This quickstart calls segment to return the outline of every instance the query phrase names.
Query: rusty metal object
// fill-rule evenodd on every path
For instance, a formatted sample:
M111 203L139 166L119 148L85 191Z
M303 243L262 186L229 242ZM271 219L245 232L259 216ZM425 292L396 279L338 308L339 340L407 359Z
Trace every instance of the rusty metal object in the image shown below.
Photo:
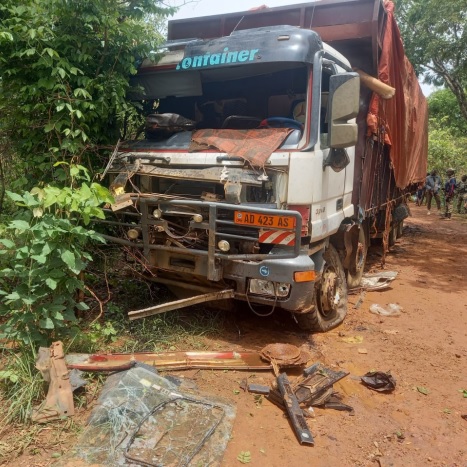
M136 362L140 362L153 366L157 369L164 370L207 369L263 370L269 371L272 367L271 364L262 360L259 354L255 352L219 352L201 351L197 352L138 353L128 354L123 353L91 355L87 354L69 354L66 358L68 368L75 368L84 371L117 371L131 368Z
M54 342L47 353L46 349L41 349L38 360L35 367L40 370L43 375L45 380L50 382L48 393L46 399L40 406L33 410L32 417L32 421L41 423L57 419L74 415L74 408L72 390L68 369L65 362L62 342Z
M348 375L350 373L343 371L337 372L330 369L318 362L304 370L302 377L297 380L293 385L293 389L299 403L304 403L308 405L322 405L333 395L333 384Z
M300 443L303 444L314 445L314 440L310 430L309 429L298 401L293 391L287 376L286 373L281 373L277 379L277 384L284 401L288 415L292 424L295 433Z
M291 344L273 343L263 348L260 352L261 357L265 360L270 362L274 365L277 365L279 368L284 367L290 367L304 365L310 358L310 354L304 350L297 347Z
M208 293L171 302L140 310L130 311L128 314L130 320L134 320L175 310L197 304L218 300L234 298L234 291L230 289L217 292Z

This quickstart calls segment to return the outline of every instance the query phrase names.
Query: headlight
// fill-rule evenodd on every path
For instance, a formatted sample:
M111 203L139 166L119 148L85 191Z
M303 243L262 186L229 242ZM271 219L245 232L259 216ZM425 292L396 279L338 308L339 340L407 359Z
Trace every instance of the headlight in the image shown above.
M225 240L222 240L218 242L218 247L221 251L226 252L227 252L230 250L230 246L229 242Z
M160 209L156 209L153 211L153 215L156 219L160 219L162 216L162 211Z
M290 290L290 284L286 283L276 283L269 281L258 279L250 279L249 288L249 292L255 295L259 295L276 296L282 298L288 297Z
M132 240L136 240L139 236L140 234L140 230L136 229L129 229L127 232L127 234L128 238Z

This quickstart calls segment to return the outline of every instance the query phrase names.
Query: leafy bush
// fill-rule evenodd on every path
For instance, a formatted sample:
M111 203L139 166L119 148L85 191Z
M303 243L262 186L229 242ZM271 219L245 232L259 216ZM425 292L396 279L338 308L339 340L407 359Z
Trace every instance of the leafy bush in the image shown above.
M83 290L84 285L79 276L92 258L85 249L87 244L91 241L103 242L102 236L80 224L88 225L92 217L103 218L104 214L99 206L104 202L111 202L112 198L108 190L96 183L87 183L82 180L80 186L75 188L70 187L60 188L52 186L37 187L20 195L8 192L9 197L21 207L14 219L6 225L0 243L0 316L4 321L0 326L0 336L27 344L31 343L47 345L54 339L77 332L75 310L87 310L86 304L77 300L77 290ZM70 173L73 180L89 177L83 166L70 166Z

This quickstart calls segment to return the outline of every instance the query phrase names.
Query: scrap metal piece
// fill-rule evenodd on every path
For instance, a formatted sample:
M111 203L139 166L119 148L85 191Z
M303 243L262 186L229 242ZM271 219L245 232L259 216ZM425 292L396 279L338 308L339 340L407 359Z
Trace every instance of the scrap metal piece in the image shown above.
M114 199L115 201L111 206L112 211L114 212L125 208L133 205L133 202L131 198L131 193L121 193L123 194L116 195Z
M268 370L272 368L271 364L262 360L259 354L255 352L239 352L231 351L225 352L199 351L197 352L171 352L153 353L149 352L131 353L98 354L94 355L84 354L68 354L65 359L69 368L75 368L84 371L116 371L128 369L134 366L138 361L162 370L207 369L261 370Z
M265 360L277 365L279 368L284 367L290 367L303 365L311 358L309 353L291 344L277 343L270 344L263 348L260 352L261 357Z
M234 293L233 289L229 289L218 292L215 292L198 295L184 299L178 300L148 308L140 310L132 311L128 312L129 319L134 320L170 311L175 310L197 304L224 299L229 299L234 298Z
M314 445L314 440L310 430L309 429L301 408L291 386L286 373L282 373L278 376L277 381L278 387L283 398L286 408L288 414L295 432L300 444Z
M362 376L361 379L362 383L369 388L379 392L391 392L395 389L396 385L396 381L394 377L388 372L386 373L378 371L373 372L369 372Z
M300 403L304 402L309 405L321 405L325 403L328 398L332 396L333 391L332 388L333 384L350 374L348 373L350 372L342 371L337 372L326 367L322 363L318 362L303 371L303 375L294 385L294 391L298 401Z
M40 406L33 410L32 417L32 421L41 423L57 419L74 415L74 408L72 390L70 382L69 372L65 363L63 348L62 342L58 341L53 343L50 349L49 358L50 364L49 369L45 371L50 382L49 389L45 400ZM44 374L44 367L47 366L47 352L39 352L39 358L36 367Z
M250 393L264 395L266 396L270 394L270 389L268 386L257 384L248 384L247 387L247 391Z

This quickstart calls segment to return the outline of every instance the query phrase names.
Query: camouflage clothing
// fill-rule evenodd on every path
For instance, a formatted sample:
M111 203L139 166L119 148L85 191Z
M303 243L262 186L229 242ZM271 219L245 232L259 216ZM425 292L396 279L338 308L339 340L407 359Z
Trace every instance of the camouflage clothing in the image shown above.
M464 205L464 209L467 213L467 181L460 181L457 186L456 188L456 192L458 197L457 204L457 209L458 213L461 213L462 205Z
M453 206L453 201L457 184L455 178L452 174L449 179L445 184L444 190L445 194L445 218L450 219L452 214Z

